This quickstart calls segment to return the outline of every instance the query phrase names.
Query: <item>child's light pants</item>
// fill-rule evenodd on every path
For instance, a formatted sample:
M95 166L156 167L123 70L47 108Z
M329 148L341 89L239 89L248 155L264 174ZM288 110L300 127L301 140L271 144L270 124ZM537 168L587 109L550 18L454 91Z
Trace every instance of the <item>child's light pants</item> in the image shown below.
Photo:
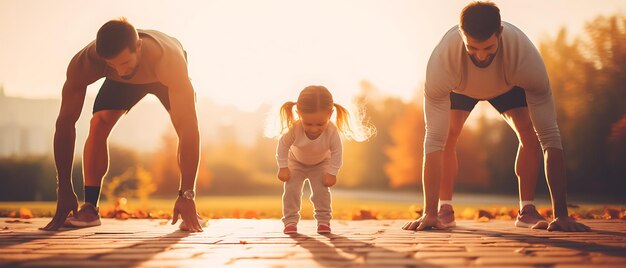
M284 183L284 192L282 197L283 207L283 216L282 220L285 225L298 223L300 219L301 201L304 183L308 178L311 191L310 199L314 207L314 217L318 224L324 224L329 225L332 216L330 188L323 185L323 180L326 173L326 166L329 162L325 161L315 165L305 165L289 157L288 165L291 175L290 180Z

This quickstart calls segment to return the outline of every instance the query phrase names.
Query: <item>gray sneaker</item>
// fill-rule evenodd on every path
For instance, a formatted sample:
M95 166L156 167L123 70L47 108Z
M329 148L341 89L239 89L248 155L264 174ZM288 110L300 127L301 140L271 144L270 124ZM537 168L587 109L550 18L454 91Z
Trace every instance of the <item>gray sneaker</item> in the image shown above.
M456 225L453 207L451 205L445 204L440 206L438 213L438 218L441 223L446 227L455 227Z
M76 214L71 217L67 218L66 224L68 223L75 227L86 227L97 226L101 225L100 217L98 208L89 203L84 203L80 208Z
M548 221L541 215L539 213L534 205L527 205L523 207L523 209L519 211L515 224L516 227L529 228L537 225L537 228L542 229L546 229L548 226Z

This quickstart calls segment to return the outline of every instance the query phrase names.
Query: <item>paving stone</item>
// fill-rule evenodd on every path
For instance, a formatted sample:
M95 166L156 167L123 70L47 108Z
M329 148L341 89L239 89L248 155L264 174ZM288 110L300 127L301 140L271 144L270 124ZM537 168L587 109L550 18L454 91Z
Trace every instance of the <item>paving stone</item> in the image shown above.
M626 222L618 220L582 220L595 231L584 233L551 232L513 227L513 221L502 221L494 220L483 223L459 220L457 228L419 232L401 230L405 220L332 221L334 234L320 235L315 233L315 221L306 219L299 223L300 234L291 236L282 234L282 222L275 220L226 219L210 220L203 233L190 233L178 231L176 226L158 224L164 220L122 220L103 219L103 226L80 229L63 229L57 232L44 232L36 229L48 223L49 218L39 218L31 219L32 224L24 225L4 224L6 219L0 218L0 227L7 226L11 232L0 232L0 266L15 267L185 267L352 267L454 267L473 266L503 267L626 267Z
M475 264L480 266L483 265L518 265L522 264L529 265L550 265L568 263L580 263L585 262L590 259L586 257L538 257L524 256L520 257L508 256L504 256L502 257L481 257L476 260Z

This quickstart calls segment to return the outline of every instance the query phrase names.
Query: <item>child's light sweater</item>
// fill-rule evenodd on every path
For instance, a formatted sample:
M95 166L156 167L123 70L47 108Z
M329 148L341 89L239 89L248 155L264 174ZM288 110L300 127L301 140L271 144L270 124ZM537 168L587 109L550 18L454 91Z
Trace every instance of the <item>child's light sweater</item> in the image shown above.
M301 121L297 121L291 129L280 138L277 149L276 156L279 168L284 168L288 167L288 159L291 158L305 165L313 165L318 164L327 159L329 163L326 168L326 172L336 176L342 164L342 145L338 130L334 123L330 122L322 134L314 140L309 139L306 135L303 127Z

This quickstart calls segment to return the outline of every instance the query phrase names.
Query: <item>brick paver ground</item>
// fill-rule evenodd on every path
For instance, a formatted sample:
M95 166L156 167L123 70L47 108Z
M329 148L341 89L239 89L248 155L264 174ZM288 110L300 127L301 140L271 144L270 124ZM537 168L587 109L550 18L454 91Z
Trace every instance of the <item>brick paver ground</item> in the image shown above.
M38 231L50 220L46 217L15 222L8 218L0 218L0 267L47 267L52 266L75 267L136 267L329 267L457 267L461 266L514 267L626 267L626 220L582 220L594 230L587 233L567 233L515 228L512 221L492 221L486 222L458 221L458 227L448 230L420 232L405 231L400 228L404 220L333 221L333 234L324 236L316 234L313 220L302 221L299 225L300 234L291 236L282 234L282 223L278 220L219 219L210 221L202 233L188 233L179 231L164 220L125 220L103 219L103 226L80 229L63 229L57 232Z

